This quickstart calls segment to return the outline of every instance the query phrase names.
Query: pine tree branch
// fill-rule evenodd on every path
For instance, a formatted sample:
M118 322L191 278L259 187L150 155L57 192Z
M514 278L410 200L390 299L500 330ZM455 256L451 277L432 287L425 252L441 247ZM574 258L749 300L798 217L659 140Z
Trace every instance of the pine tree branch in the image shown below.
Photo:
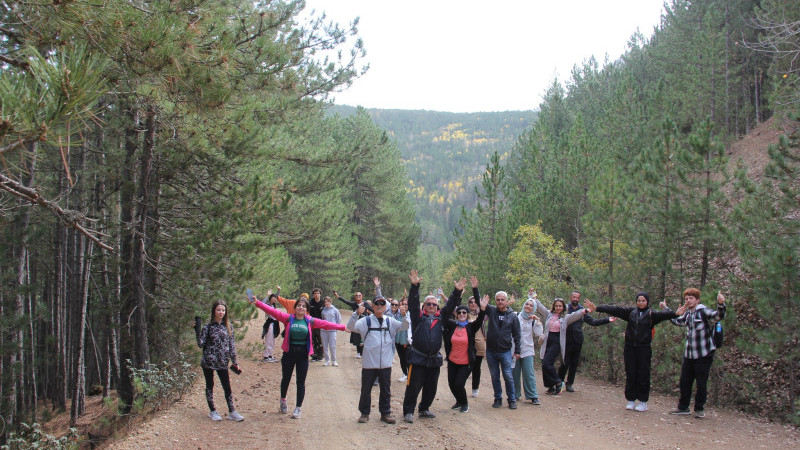
M9 178L4 174L0 174L0 188L14 195L44 208L48 210L61 220L64 225L71 227L83 234L99 246L104 249L113 253L114 249L100 240L97 235L108 237L98 231L88 229L79 224L80 221L89 220L82 213L72 210L65 210L53 202L42 197L35 189L21 185L19 182Z

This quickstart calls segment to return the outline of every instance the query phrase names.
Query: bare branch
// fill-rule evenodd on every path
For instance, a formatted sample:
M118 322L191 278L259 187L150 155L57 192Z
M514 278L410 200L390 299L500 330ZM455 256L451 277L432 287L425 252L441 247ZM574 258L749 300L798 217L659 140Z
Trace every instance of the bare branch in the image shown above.
M0 174L0 188L9 192L14 195L46 209L52 212L65 225L75 229L102 248L113 253L114 249L110 246L102 242L97 236L107 236L100 232L85 228L78 222L89 220L82 213L72 210L65 210L53 202L48 200L41 196L35 189L27 187L1 173Z

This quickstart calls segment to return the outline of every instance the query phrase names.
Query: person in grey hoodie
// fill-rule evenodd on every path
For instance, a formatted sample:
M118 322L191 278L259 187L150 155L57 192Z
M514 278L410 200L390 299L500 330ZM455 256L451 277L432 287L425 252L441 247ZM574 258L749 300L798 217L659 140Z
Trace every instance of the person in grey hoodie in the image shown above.
M365 305L359 305L356 314L351 315L346 328L361 335L363 341L362 360L362 376L361 393L358 408L361 414L358 423L368 423L371 404L371 392L375 379L378 379L380 388L379 403L379 410L381 414L381 421L392 424L397 422L391 415L391 369L394 358L396 333L409 329L409 323L405 316L401 322L384 314L387 308L385 299L380 292L380 280L375 278L377 294L373 302L373 315L360 318L357 317L365 312Z
M333 365L334 367L338 367L338 364L336 356L336 343L337 332L334 330L321 330L320 333L325 361L323 366ZM341 316L339 311L336 307L332 305L332 301L331 297L327 296L324 299L324 306L321 312L321 318L325 321L338 324L341 323Z

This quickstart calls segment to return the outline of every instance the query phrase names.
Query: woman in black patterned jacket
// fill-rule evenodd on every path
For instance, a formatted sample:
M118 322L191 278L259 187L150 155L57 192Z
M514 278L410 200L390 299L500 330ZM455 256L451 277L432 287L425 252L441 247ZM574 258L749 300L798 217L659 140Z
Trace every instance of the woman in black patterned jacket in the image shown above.
M235 410L229 376L228 363L229 358L235 371L240 371L237 359L233 329L228 320L227 307L223 301L219 300L214 303L211 309L211 320L201 328L201 317L195 317L195 329L198 346L203 349L201 364L206 384L206 397L210 410L209 417L215 421L223 420L214 407L213 394L213 376L216 371L223 389L229 411L228 419L241 422L244 418Z

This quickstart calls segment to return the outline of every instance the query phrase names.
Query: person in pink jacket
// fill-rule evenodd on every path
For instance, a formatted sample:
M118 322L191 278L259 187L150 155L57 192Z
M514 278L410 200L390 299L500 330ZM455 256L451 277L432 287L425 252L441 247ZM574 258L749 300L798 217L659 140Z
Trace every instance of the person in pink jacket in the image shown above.
M305 393L305 381L309 364L309 355L313 353L312 338L312 330L317 329L346 331L345 325L332 323L321 319L314 318L308 313L310 305L307 298L302 297L295 302L293 314L289 314L274 308L258 300L254 297L248 297L249 302L286 325L282 347L283 353L281 360L282 372L280 399L280 411L285 414L288 410L286 397L293 370L296 370L297 380L296 407L291 417L296 419L300 418L301 408Z

